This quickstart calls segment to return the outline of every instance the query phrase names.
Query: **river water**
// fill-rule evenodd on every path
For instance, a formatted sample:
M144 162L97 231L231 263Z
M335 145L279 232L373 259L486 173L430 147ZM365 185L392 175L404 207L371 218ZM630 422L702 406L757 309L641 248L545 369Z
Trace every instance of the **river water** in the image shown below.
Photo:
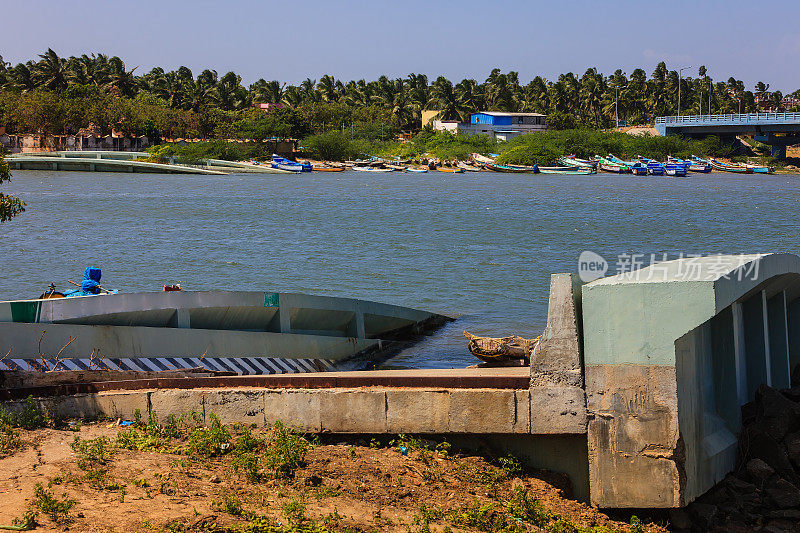
M159 290L164 283L181 283L185 290L227 289L296 292L359 298L460 315L457 321L388 362L395 366L440 368L461 367L478 362L467 353L463 329L479 334L537 336L545 325L550 272L577 272L578 255L588 249L608 260L611 274L623 264L647 264L653 254L673 260L682 254L744 253L781 251L800 253L800 176L711 174L685 178L614 176L561 176L485 173L449 174L360 173L356 172L272 175L186 176L136 174L17 171L2 192L18 195L28 203L28 212L0 226L0 299L37 297L51 281L68 290L67 278L80 280L84 266L92 264L102 267L104 285L127 292Z

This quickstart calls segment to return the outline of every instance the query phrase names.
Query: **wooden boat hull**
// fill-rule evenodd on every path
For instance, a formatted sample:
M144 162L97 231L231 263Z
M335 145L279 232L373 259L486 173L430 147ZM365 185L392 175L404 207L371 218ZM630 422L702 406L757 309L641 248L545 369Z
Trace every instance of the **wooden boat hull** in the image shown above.
M493 171L497 172L512 173L527 173L532 172L525 168L507 166L503 165L499 165L490 163L486 163L486 168Z
M437 167L436 171L440 172L451 173L465 173L464 169L460 168L444 167Z
M343 167L314 167L313 171L320 172L341 172L345 170Z

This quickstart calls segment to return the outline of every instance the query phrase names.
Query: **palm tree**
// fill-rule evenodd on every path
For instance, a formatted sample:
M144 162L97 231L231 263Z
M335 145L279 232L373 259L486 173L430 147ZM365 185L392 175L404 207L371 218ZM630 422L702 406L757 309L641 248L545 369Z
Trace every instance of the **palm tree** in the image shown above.
M40 59L33 72L34 78L38 85L50 90L57 90L67 87L67 77L66 60L59 57L57 53L49 47L46 53L39 55Z
M473 79L464 79L455 86L455 92L459 106L467 113L462 113L462 116L470 112L475 112L480 110L484 107L484 95L481 86Z
M440 110L436 117L441 120L452 120L463 121L466 110L455 91L452 82L443 76L439 76L431 86L432 106Z
M299 88L303 101L312 102L318 102L320 98L320 95L316 89L316 81L309 78L307 78L300 84Z
M7 70L7 76L8 80L6 84L10 89L24 93L35 89L37 85L34 79L33 71L34 65L31 61L24 63L20 63L10 69Z
M241 109L249 105L248 98L248 92L241 84L241 77L233 72L227 72L219 81L216 85L216 91L220 107L224 110L234 110Z
M338 101L341 95L340 87L343 89L342 83L330 75L324 75L316 86L317 91L320 93L322 99L329 102L334 102Z
M134 95L137 83L133 73L138 67L138 66L129 71L127 70L123 61L118 57L114 56L109 61L108 80L104 86L108 90L121 96L130 97Z
M582 108L586 114L594 118L595 127L600 128L600 111L604 89L604 83L603 76L597 73L596 68L589 68L581 78L581 86L579 92Z

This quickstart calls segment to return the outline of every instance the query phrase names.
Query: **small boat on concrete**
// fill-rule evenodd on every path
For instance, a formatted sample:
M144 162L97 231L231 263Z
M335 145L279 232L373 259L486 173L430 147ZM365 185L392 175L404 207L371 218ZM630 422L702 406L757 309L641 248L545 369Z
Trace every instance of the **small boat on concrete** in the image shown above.
M201 367L210 370L240 374L264 374L365 368L420 340L422 334L435 329L452 319L439 314L398 306L360 300L301 294L257 291L184 291L169 285L165 291L121 294L95 293L72 297L50 297L28 300L0 301L0 362L0 370L74 370L97 369L151 371Z
M276 154L272 154L272 168L294 172L310 172L313 170L313 166L309 163L300 163L282 157Z

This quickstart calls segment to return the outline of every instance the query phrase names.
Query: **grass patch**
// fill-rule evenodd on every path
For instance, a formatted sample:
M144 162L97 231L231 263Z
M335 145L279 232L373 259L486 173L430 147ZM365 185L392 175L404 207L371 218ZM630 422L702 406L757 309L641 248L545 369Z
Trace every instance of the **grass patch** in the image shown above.
M310 446L308 442L290 429L285 427L281 421L276 421L267 444L267 449L264 455L265 466L275 478L292 478L298 468L304 464L305 456Z

